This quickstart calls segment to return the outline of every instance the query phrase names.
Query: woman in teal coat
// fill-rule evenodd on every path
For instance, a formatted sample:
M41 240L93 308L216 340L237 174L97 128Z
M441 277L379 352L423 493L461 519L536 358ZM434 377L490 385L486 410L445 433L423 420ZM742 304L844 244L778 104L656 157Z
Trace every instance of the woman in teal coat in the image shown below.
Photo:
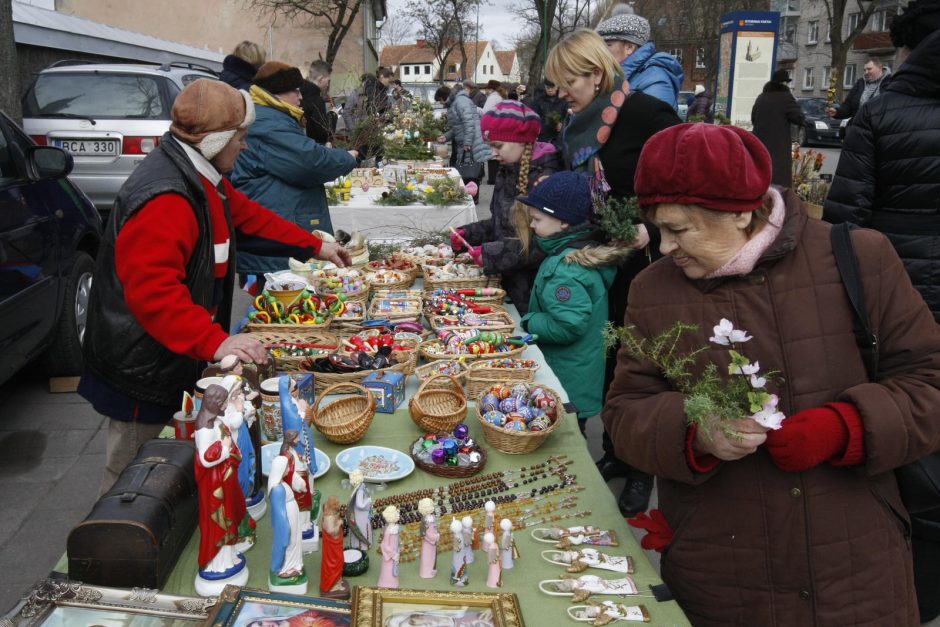
M538 337L538 343L547 363L557 375L569 399L577 407L580 429L584 432L585 421L602 410L605 366L605 346L603 330L608 318L608 293L617 271L617 267L634 249L603 244L608 238L587 219L592 214L592 197L587 178L571 171L562 171L552 175L519 201L530 207L531 226L537 245L548 255L539 268L531 293L528 312L521 320L522 329Z
M304 80L298 69L277 61L272 61L263 65L255 76L251 91L256 113L256 122L249 129L247 140L248 147L239 156L231 177L232 183L250 198L310 231L318 230L333 233L324 184L350 172L356 165L355 151L328 148L307 137L303 127L300 88ZM239 247L236 265L240 274L260 274L287 269L287 258L257 256Z

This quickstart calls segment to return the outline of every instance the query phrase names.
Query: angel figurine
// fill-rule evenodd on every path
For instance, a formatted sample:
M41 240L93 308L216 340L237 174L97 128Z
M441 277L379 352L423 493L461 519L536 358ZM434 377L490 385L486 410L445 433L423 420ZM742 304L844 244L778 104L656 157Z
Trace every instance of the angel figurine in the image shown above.
M349 548L360 549L365 555L372 544L372 529L371 525L372 511L372 501L365 486L363 472L357 468L349 474L349 480L352 490L346 512L346 522L350 533Z
M324 504L320 524L322 544L321 559L320 592L322 597L334 599L348 599L350 595L350 588L348 583L342 576L344 564L343 533L343 524L340 514L340 502L336 496L331 495Z
M464 545L464 549L466 556L466 563L471 565L474 561L474 542L476 529L473 528L473 521L471 516L465 516L462 520L462 530Z
M463 530L463 526L460 520L454 517L450 526L453 538L453 544L452 565L450 581L451 585L462 586L466 586L468 582L468 578L464 537Z
M483 539L483 543L487 547L486 552L488 566L486 583L487 587L494 588L502 587L501 577L502 565L502 560L499 547L492 532L485 532Z
M514 566L514 562L519 556L512 532L513 529L511 520L503 518L500 522L500 528L502 532L499 544L502 562L502 568L511 570Z
M550 563L567 566L566 571L570 573L579 573L590 567L627 574L633 574L633 560L628 556L612 556L590 547L586 547L581 549L564 551L556 550L542 551L542 557Z
M484 505L485 514L483 528L483 536L482 551L487 552L489 547L486 542L486 535L488 532L495 535L495 512L496 506L494 501L490 500L487 500Z
M302 464L298 471L306 484L305 496L298 500L301 514L304 552L309 553L319 549L319 531L316 522L321 494L315 489L313 477L317 471L317 466L314 442L312 432L306 418L307 403L300 399L297 382L288 375L282 375L279 379L279 390L283 431L295 430L299 433L295 450Z
M272 532L272 543L271 564L268 588L273 591L302 595L306 594L308 581L303 562L301 515L295 494L297 489L302 493L306 491L306 484L297 472L298 459L295 448L299 433L293 429L284 431L284 438L279 455L272 459L268 482Z
M618 579L606 580L596 575L582 575L576 578L564 575L559 580L547 580L539 582L539 589L544 593L555 596L572 596L573 602L580 602L584 601L593 594L618 595L637 595L637 587L631 578L625 577Z
M382 515L386 523L382 541L380 545L380 552L382 556L382 560L378 582L378 587L399 588L400 543L399 526L400 515L397 506L389 505L383 511Z
M532 530L531 534L534 539L543 542L555 542L557 547L563 549L584 544L599 546L619 546L616 533L612 531L599 529L593 526L587 525L567 528L537 528Z
M423 497L418 504L418 510L421 515L420 534L422 540L420 557L419 574L420 578L429 579L434 578L437 573L437 546L440 539L440 533L438 529L433 499Z
M615 621L642 622L650 622L650 615L644 605L630 606L612 601L595 602L589 600L587 605L581 606L572 606L567 609L569 616L576 621L589 622L596 627L607 625Z

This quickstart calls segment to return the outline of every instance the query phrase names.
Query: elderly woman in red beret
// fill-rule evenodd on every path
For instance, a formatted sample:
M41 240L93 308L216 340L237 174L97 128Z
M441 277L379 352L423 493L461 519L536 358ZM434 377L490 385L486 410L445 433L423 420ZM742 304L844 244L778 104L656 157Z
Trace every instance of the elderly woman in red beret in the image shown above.
M870 381L853 332L854 316L835 262L828 224L809 219L792 191L770 186L772 160L754 135L729 125L683 124L657 133L644 145L634 185L646 218L662 230L661 258L638 276L632 288L625 323L651 338L679 321L699 326L680 340L681 352L709 345L710 330L724 318L753 335L745 347L748 359L782 372L774 390L785 418L777 430L769 430L748 417L692 428L685 413L685 395L650 362L622 349L602 416L621 459L659 477L659 511L637 523L651 530L643 545L663 550L661 575L692 622L697 625L919 625L913 582L908 520L892 470L940 447L940 331L889 242L875 231L857 230L851 233L871 324L879 340L877 381ZM696 378L708 362L727 372L729 353L716 347L699 354L690 374Z

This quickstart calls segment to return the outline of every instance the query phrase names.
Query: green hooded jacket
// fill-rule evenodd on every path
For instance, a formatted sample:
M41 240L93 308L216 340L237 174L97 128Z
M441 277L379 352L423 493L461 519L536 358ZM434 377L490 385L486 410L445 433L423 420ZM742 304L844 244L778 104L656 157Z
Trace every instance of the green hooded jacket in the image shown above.
M521 320L522 327L529 333L538 335L537 344L564 388L570 401L576 405L579 418L586 418L600 413L603 403L603 388L605 369L605 349L602 331L608 319L608 293L616 274L617 267L633 250L600 244L598 240L599 233L586 226L565 231L549 238L535 237L537 244L548 256L540 266L530 295L529 312Z

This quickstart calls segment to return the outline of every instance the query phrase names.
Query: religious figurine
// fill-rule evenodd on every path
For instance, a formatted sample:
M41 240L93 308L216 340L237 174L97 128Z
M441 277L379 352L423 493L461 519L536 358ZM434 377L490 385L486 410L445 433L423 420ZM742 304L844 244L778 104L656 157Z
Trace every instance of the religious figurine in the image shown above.
M351 472L349 476L352 491L346 512L346 522L350 533L349 548L359 549L365 554L372 545L372 529L371 525L372 509L372 502L363 480L363 472L357 469Z
M462 530L464 545L464 550L466 554L466 563L471 565L474 561L474 550L475 530L473 527L473 522L472 517L468 516L462 518Z
M483 538L482 549L485 553L490 549L486 542L486 535L488 532L495 535L495 512L496 506L494 501L489 500L484 503L485 512L483 528Z
M557 542L556 546L563 549L583 544L598 546L620 546L615 532L596 528L590 525L565 528L537 528L532 530L531 534L534 539L544 542Z
M511 520L503 518L500 522L500 528L502 532L499 545L502 561L502 568L511 570L514 566L514 562L519 556L511 529L513 529Z
M454 517L450 526L453 539L452 567L450 581L451 585L462 586L466 586L468 582L468 577L465 546L463 530L463 526L460 520Z
M316 524L316 518L319 510L320 492L315 490L313 477L317 470L317 466L314 442L311 430L306 418L307 403L300 398L297 383L290 376L282 375L279 379L279 393L283 431L296 430L299 434L295 450L302 463L298 470L307 486L304 498L298 500L301 514L302 526L303 548L305 553L316 551L319 547L319 530Z
M210 385L204 393L203 400L196 417L196 429L194 437L197 450L195 461L195 477L198 484L200 541L198 559L198 572L195 579L195 591L202 596L218 596L226 584L242 586L247 583L249 574L246 560L238 549L250 547L253 536L254 522L247 513L244 496L238 481L238 466L240 453L229 429L219 417L224 413L230 390L219 385ZM240 538L245 538L247 542L239 543Z
M320 524L322 545L321 560L320 593L324 598L347 600L350 596L350 589L348 583L342 576L344 564L343 533L343 524L340 514L340 502L336 496L331 495L324 504Z
M255 410L251 404L246 402L241 377L233 374L228 374L222 378L222 386L231 390L228 401L221 419L235 436L236 443L242 456L238 469L238 481L246 500L246 506L253 505L257 511L263 512L266 507L263 503L264 499L263 493L258 498L255 482L255 471L256 450L249 429L248 420L254 418ZM262 502L262 507L257 507L258 502Z
M422 498L418 504L418 510L422 517L420 525L421 546L419 572L420 577L426 579L434 578L437 573L437 546L440 539L440 535L437 525L434 502L429 498Z
M582 575L576 578L563 575L560 580L547 580L539 583L540 590L554 596L564 596L571 595L573 602L583 602L592 594L619 595L637 595L637 587L631 578L625 577L618 579L607 580L595 575Z
M491 588L497 588L502 586L501 577L502 565L502 561L499 547L492 532L486 532L483 539L484 545L488 547L486 552L488 568L487 573L486 585Z
M303 478L295 471L298 461L295 450L298 434L297 430L286 430L279 455L272 460L268 482L268 490L271 510L272 542L271 563L268 586L268 590L302 595L306 594L308 579L304 569L300 510L295 495L295 489L304 494L307 488Z
M570 573L580 573L590 567L627 574L633 573L633 567L632 558L625 556L612 556L589 547L578 550L560 551L542 551L542 557L551 563L567 566L566 571Z
M382 558L380 573L377 585L380 587L399 588L400 539L400 529L399 524L400 516L397 506L389 505L383 511L382 515L386 523L380 547Z
M572 606L567 609L569 616L577 621L589 622L596 627L601 627L616 621L641 622L650 622L650 615L644 605L630 606L612 601L604 601L599 603L594 601L588 601L588 605L582 606Z

